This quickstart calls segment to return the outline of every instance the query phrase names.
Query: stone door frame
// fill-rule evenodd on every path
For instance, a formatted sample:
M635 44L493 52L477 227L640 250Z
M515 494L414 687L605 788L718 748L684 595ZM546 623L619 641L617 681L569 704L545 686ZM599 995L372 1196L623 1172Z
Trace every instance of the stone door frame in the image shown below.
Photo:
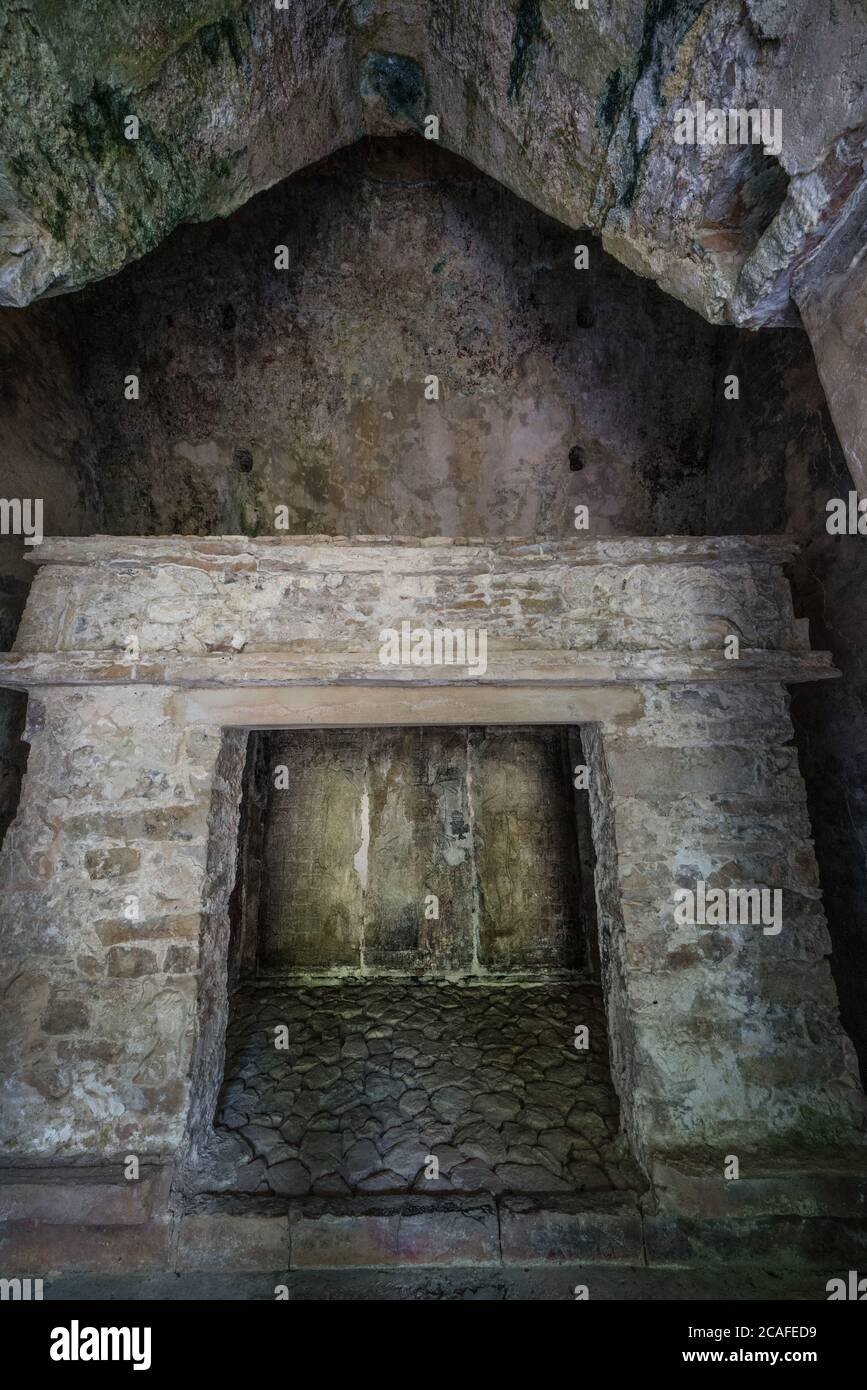
M505 702L500 692L454 683L424 690L391 686L345 691L341 688L208 689L176 694L172 718L193 721L218 732L221 742L213 804L210 811L209 864L203 900L221 904L214 918L216 937L210 959L211 982L199 992L197 1042L190 1074L190 1106L186 1136L181 1149L182 1164L193 1168L213 1122L224 1071L228 1009L229 941L228 899L237 869L234 857L232 882L227 881L224 867L231 851L239 848L242 783L249 736L255 732L306 729L425 727L555 727L575 730L584 738L595 726L576 716L593 713L598 721L603 706L611 713L633 710L641 701L637 691L620 690L614 699L603 687L588 687L578 691L509 691ZM602 924L597 913L597 941L588 945L604 961L608 956L601 943ZM617 1054L608 1024L609 1053L612 1063ZM618 1075L612 1074L613 1084L623 1107ZM608 1019L607 979L602 982ZM591 832L595 847L595 817Z

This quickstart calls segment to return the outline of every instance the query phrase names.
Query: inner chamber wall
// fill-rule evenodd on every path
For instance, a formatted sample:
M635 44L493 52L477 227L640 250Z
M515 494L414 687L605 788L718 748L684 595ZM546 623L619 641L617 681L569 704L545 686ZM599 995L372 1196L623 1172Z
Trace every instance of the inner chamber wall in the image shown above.
M574 788L571 769L581 760L577 729L476 727L253 732L250 737L241 812L238 881L233 895L229 985L252 973L299 975L530 976L589 968L595 955L593 873L587 794Z

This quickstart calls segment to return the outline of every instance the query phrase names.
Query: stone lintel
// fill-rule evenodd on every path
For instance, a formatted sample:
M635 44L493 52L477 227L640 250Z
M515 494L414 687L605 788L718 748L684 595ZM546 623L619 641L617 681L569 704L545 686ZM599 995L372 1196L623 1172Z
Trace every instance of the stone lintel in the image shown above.
M66 685L103 686L231 687L239 691L257 687L373 687L385 690L404 687L458 689L535 686L569 689L615 687L620 685L755 682L797 683L838 677L830 653L745 649L737 660L728 660L721 651L499 651L490 643L485 674L459 667L382 667L373 653L300 649L246 654L189 655L161 652L135 663L121 660L113 653L74 652L0 653L0 687L19 688Z
M615 689L591 685L580 689L514 687L507 689L475 685L458 689L453 686L380 687L372 686L203 688L175 692L170 704L171 714L179 725L202 724L214 726L274 729L284 727L359 727L439 725L577 724L601 721L633 720L642 714L644 702L639 690L625 685Z
M27 553L33 565L131 566L192 565L205 568L282 569L310 572L403 570L410 572L450 571L457 574L463 565L477 572L538 567L567 562L572 565L723 564L755 564L784 565L794 558L799 547L790 536L682 536L595 538L577 536L559 540L534 541L523 538L487 539L477 538L312 535L308 536L122 537L96 535L85 537L48 537Z

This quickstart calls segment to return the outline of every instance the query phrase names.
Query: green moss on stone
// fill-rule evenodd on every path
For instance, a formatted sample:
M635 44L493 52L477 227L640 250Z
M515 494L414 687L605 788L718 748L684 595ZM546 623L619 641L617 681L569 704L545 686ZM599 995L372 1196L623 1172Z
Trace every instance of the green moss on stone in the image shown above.
M203 52L213 67L220 61L223 44L225 44L237 69L241 70L245 68L248 60L243 36L233 16L224 16L212 24L206 26L198 33L198 41ZM247 27L247 40L250 35L250 23L248 19Z
M608 139L614 131L622 109L631 91L631 85L622 69L616 69L610 73L597 103L596 122Z
M512 55L508 93L510 101L519 99L530 65L535 45L542 35L542 24L539 0L519 0L512 43Z

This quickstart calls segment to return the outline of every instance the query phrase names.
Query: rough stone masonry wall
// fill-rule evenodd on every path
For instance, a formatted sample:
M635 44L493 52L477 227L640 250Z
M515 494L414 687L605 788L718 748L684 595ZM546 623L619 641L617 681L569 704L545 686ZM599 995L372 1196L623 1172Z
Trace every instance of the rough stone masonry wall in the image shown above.
M863 637L867 618L867 537L829 535L827 504L832 498L847 499L852 486L808 343L801 333L778 331L764 338L731 333L722 335L716 422L708 469L708 531L722 534L747 530L786 532L799 543L790 571L796 611L809 621L812 644L830 650L843 679L828 685L803 684L793 688L792 716L808 801L833 952L831 961L840 996L843 1021L858 1050L863 1078L867 1081L867 698L867 656ZM721 400L722 376L735 372L745 388L735 409Z
M829 947L803 789L783 687L711 685L647 689L643 716L633 723L592 729L585 734L597 850L600 929L613 1050L613 1068L627 1129L641 1158L674 1147L734 1154L782 1142L806 1151L853 1140L862 1106L853 1046L839 1027L837 996L826 958ZM725 889L761 884L782 890L782 931L766 936L758 926L676 926L671 906L674 887L695 888L697 880Z
M22 805L2 853L4 970L12 1065L3 1130L7 1152L55 1153L177 1150L186 1134L195 1149L212 1114L222 1063L225 959L243 759L239 735L220 741L227 699L306 697L312 679L347 682L356 699L374 689L380 722L393 722L408 680L426 689L430 677L413 669L386 683L368 638L399 599L420 623L469 603L480 590L495 634L488 673L458 686L462 720L491 687L507 686L504 720L526 723L528 704L566 682L580 723L592 698L605 697L599 732L588 744L599 860L597 895L614 1067L630 1138L646 1166L660 1153L723 1147L798 1144L808 1162L817 1145L855 1138L860 1106L852 1050L839 1028L809 831L780 681L816 675L824 663L806 652L779 567L787 552L781 542L641 540L555 547L415 546L171 540L49 543L36 581L21 632L20 653L0 659L3 680L31 686L32 755ZM672 889L700 878L725 885L781 887L785 925L777 938L752 928L674 930ZM251 653L195 653L206 633L232 632L246 602ZM123 661L131 605L145 615L142 660ZM347 574L364 575L342 632L333 600ZM735 664L720 657L723 635L734 628L752 645ZM195 610L174 626L158 622L157 611L177 612L182 600ZM330 647L349 632L349 665L341 667Z
M220 941L212 922L223 892L214 867L231 884L235 840L211 834L209 819L221 734L201 728L180 729L170 716L167 690L108 687L42 690L29 701L30 760L18 814L3 849L0 874L3 899L2 1150L17 1153L159 1154L178 1147L188 1116L191 1060L197 1039L197 1006L220 997L209 981L221 968L209 946Z

